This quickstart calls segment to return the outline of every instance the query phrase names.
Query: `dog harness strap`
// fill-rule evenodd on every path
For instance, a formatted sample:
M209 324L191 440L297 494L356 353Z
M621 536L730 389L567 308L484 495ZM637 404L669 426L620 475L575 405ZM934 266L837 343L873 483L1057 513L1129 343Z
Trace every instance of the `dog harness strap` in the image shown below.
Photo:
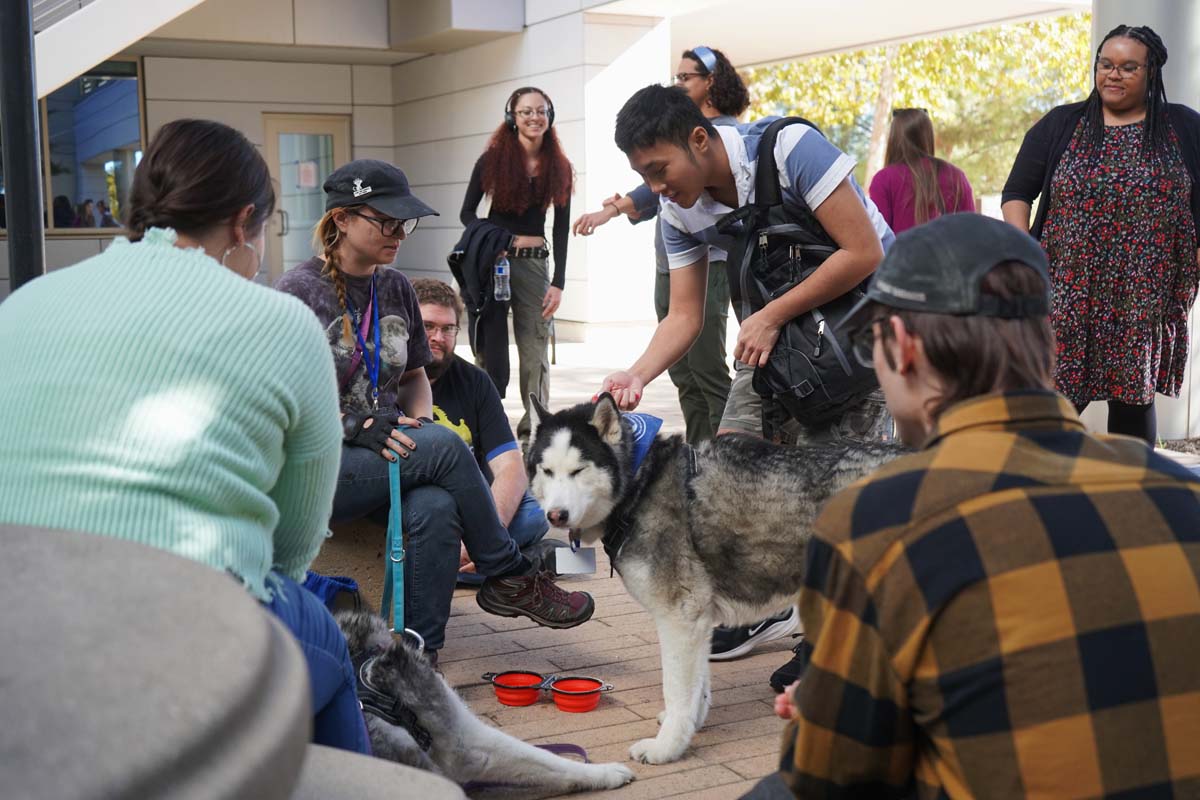
M374 660L374 656L363 661L356 671L357 693L362 710L378 717L392 725L404 728L412 737L422 751L428 752L432 744L432 736L419 722L418 718L412 710L401 704L399 700L378 690L369 683L365 677L370 665Z
M641 487L635 487L629 498L622 498L620 509L608 517L604 538L600 540L608 559L608 577L612 577L617 568L614 564L626 539L629 539L629 531L634 529L634 511L641 494ZM696 460L696 448L685 443L679 446L683 446L689 471L684 476L684 485L690 487L692 479L700 472L700 464ZM641 468L641 459L639 459L630 480L630 486L637 480L637 468ZM654 441L654 436L659 430L655 426L649 437L648 441ZM663 420L658 420L660 427ZM648 419L657 419L653 416Z

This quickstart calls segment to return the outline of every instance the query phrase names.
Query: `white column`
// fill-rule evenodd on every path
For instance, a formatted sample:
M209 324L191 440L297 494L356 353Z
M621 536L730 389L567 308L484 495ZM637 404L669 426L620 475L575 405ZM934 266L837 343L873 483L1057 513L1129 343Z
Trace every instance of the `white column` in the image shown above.
M1119 25L1149 26L1161 37L1168 51L1168 61L1163 70L1165 90L1169 101L1200 109L1200 4L1194 0L1094 0L1092 34L1093 52L1105 34ZM1193 307L1189 322L1190 336L1189 363L1180 399L1157 397L1158 434L1161 439L1200 437L1200 313ZM1101 404L1094 404L1083 417L1090 427L1102 429L1106 412Z

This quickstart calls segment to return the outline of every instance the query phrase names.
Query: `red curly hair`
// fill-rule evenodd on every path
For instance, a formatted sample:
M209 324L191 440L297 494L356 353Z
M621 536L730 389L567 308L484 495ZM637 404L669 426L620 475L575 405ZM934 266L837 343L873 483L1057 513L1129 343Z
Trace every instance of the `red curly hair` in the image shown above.
M544 133L539 154L538 180L530 182L526 167L526 156L516 131L502 123L492 135L483 156L481 183L483 191L492 197L492 207L502 212L519 214L531 207L539 207L544 210L551 205L566 205L573 190L573 168L562 150L554 128L550 125ZM522 95L535 92L542 95L548 104L552 103L545 93L536 88L514 93L506 107L511 109Z

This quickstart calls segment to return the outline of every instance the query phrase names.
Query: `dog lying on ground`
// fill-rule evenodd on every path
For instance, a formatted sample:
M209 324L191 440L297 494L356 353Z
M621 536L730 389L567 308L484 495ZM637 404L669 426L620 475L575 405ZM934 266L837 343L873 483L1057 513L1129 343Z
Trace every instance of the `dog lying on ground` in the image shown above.
M842 442L789 449L745 435L724 435L693 450L680 436L656 437L648 448L635 446L634 426L642 427L636 415L622 415L610 395L552 414L533 400L533 432L526 460L532 491L554 527L567 529L573 541L601 542L628 591L652 616L659 634L665 707L658 735L633 744L630 757L650 764L678 760L706 718L710 702L709 656L714 625L748 625L784 610L794 602L802 582L806 546L818 511L830 496L904 451L899 445ZM639 467L633 459L645 451Z
M368 612L340 612L334 617L344 633L362 683L366 685L370 699L363 702L373 755L440 774L462 785L473 781L518 785L522 796L547 796L579 791L617 788L635 779L632 771L621 763L589 764L560 757L503 733L479 720L414 646L394 639L385 620Z

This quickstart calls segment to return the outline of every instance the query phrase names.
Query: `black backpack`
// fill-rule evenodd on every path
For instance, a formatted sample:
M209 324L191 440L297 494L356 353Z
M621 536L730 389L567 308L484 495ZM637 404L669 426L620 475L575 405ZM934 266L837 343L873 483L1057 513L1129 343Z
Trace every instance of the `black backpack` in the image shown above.
M820 132L818 127L800 117L787 117L771 123L763 133L758 149L754 201L724 216L716 225L718 232L735 237L735 243L728 255L727 268L732 303L739 322L808 278L838 247L806 205L783 200L774 153L778 131L791 124L805 124ZM786 322L765 366L755 368L753 385L756 392L779 403L794 419L811 426L828 425L879 387L874 370L858 363L851 351L848 332L837 329L842 320L863 296L862 286Z

